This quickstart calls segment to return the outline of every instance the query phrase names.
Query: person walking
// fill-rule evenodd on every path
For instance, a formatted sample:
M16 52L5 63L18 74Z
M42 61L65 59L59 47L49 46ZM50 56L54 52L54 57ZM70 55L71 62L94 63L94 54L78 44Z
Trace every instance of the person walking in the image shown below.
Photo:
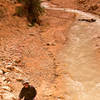
M34 87L31 85L30 85L28 80L24 80L23 83L23 87L20 92L19 95L19 99L17 100L20 100L24 98L24 100L36 100L35 97L36 99L37 92L35 88L36 87Z

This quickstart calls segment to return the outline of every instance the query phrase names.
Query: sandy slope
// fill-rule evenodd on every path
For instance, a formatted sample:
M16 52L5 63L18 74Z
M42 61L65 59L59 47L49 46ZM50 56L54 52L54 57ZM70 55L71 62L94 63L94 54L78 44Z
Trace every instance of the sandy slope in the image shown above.
M99 41L99 32L100 22L99 18L95 17L90 14L81 12L82 11L77 11L73 9L69 9L62 11L46 10L46 14L41 17L42 22L41 26L35 25L35 27L29 27L28 28L26 19L24 17L23 19L16 16L13 16L14 10L15 5L14 7L12 4L6 3L8 4L4 4L9 8L7 14L0 22L0 59L1 57L0 62L1 64L5 62L6 64L11 63L15 61L19 61L21 62L17 63L17 67L22 69L21 70L25 73L24 74L22 73L16 74L16 72L12 71L6 75L2 75L0 78L3 76L7 77L9 76L11 81L10 85L11 84L13 88L13 91L17 97L21 87L22 87L21 82L17 81L16 78L21 77L21 78L26 77L30 79L32 84L36 87L38 92L38 96L37 100L90 100L99 100L100 97L99 92L100 91L99 86L99 80L100 82L99 75L100 77L99 70ZM78 7L74 4L77 3L73 0L69 2L69 0L64 0L61 4L62 0L56 1L57 0L51 1L53 0L49 1L59 7L67 7L73 8ZM94 17L97 21L93 23L86 22L82 21L82 22L77 19L84 18L90 18ZM63 12L66 11L68 12Z
M7 2L5 3L1 3L2 6L7 8L7 10L6 14L2 19L1 17L0 26L0 62L3 68L4 67L7 65L12 64L12 66L16 66L21 69L23 73L18 73L15 71L9 71L7 75L3 74L0 77L1 80L3 76L4 77L6 78L9 77L11 83L8 84L8 83L5 85L11 85L12 88L13 86L13 91L12 91L16 96L17 97L22 86L21 82L20 82L15 79L20 78L29 78L29 79L31 82L36 88L38 92L38 100L42 100L42 99L46 100L53 99L53 90L54 92L56 88L55 87L54 81L56 77L56 72L55 57L61 49L66 42L67 40L67 35L65 34L69 29L75 18L75 14L62 12L57 11L47 10L45 14L41 17L41 22L42 20L41 26L36 25L33 27L29 27L27 26L28 22L27 22L25 17L21 18L22 17L13 16L14 12L15 5L12 4ZM19 61L16 65L15 63L16 59L18 61ZM2 87L4 85L4 81L3 83L0 83Z

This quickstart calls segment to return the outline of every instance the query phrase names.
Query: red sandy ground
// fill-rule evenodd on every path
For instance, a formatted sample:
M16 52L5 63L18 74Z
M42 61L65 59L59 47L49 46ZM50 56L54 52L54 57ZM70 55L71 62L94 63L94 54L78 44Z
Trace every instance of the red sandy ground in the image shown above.
M88 12L93 13L100 16L100 1L98 0L77 0L77 9Z
M12 62L14 58L15 59L21 59L21 63L20 66L26 74L30 76L30 78L36 87L38 87L40 86L42 81L45 80L45 81L49 81L52 83L55 78L55 67L56 57L55 57L60 50L62 49L64 44L67 43L67 37L68 31L70 28L70 27L75 19L75 14L70 13L66 13L58 11L46 10L46 13L41 17L40 18L42 22L41 21L41 26L36 25L33 27L28 27L27 24L28 23L25 17L22 18L22 17L13 16L13 15L15 11L15 5L7 2L1 2L1 6L3 6L7 8L7 11L4 17L0 19L0 58L7 60ZM88 2L86 0L85 4L78 2L75 0L51 0L48 2L50 2L58 6L59 7L71 8L76 9L76 8L80 9L84 11L87 11L88 5L87 5L89 2L89 5L94 4L94 1ZM16 91L19 92L20 86L19 87L17 86ZM16 84L19 84L17 81ZM16 88L16 85L14 85L15 86ZM96 0L98 1L100 0Z
M28 27L27 25L28 23L25 17L21 18L23 17L13 16L13 15L15 12L15 5L7 2L3 2L2 0L1 5L1 6L5 7L7 10L3 18L0 18L0 58L8 62L13 62L14 59L20 59L21 61L19 65L19 67L21 67L26 75L27 76L29 76L32 84L33 82L35 86L38 87L40 86L42 81L48 81L52 83L54 81L55 77L55 57L59 51L67 41L67 37L68 31L70 28L70 27L75 19L75 15L70 13L66 13L57 11L47 10L45 14L41 17L40 18L42 22L41 21L41 26L36 25L33 27ZM20 89L21 86L19 82L15 81L12 81L15 88L16 93L18 93ZM57 1L53 1L54 3L58 3L59 4ZM67 4L69 3L67 2L66 2Z

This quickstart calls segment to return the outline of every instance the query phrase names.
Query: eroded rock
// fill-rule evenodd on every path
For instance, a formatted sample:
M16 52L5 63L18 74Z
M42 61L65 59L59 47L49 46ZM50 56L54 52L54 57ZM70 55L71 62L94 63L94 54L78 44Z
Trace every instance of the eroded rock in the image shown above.
M0 69L0 75L3 75L3 70Z
M6 92L1 95L2 100L17 100L14 94L9 92Z
M23 73L23 71L19 68L15 66L14 65L14 69L13 70L18 73Z
M0 88L8 91L11 92L12 89L8 86L3 86Z

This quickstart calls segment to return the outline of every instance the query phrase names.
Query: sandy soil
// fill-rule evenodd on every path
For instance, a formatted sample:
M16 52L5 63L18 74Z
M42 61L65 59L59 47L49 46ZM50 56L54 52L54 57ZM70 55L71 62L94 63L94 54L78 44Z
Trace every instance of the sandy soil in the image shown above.
M78 1L77 4L77 9L88 12L95 14L100 16L100 1L98 0L94 1L96 0L76 0Z
M96 63L95 58L99 62L99 56L94 55L98 55L98 51L92 50L92 46L94 49L94 45L98 46L99 44L98 39L96 43L93 36L95 33L97 37L99 32L99 27L98 23L91 24L86 22L80 22L79 23L78 18L83 18L83 16L79 16L76 18L77 15L73 13L69 13L61 11L46 10L46 13L42 16L40 17L41 21L41 26L36 25L33 27L28 27L27 25L28 23L25 17L12 16L15 12L15 5L11 3L7 2L3 2L3 0L2 0L0 8L4 11L0 16L0 51L0 62L12 63L15 61L19 62L15 65L19 68L21 68L24 73L23 74L19 74L17 75L16 73L12 72L8 75L12 81L11 80L11 84L14 90L13 91L17 97L19 92L21 87L22 87L21 82L15 80L16 77L20 76L24 78L27 77L36 88L38 92L38 100L86 100L90 99L90 95L96 94L97 98L93 99L95 100L99 100L99 96L95 88L91 93L92 85L96 88L96 83L100 82L99 81L99 68L93 71L92 69L98 67L99 63L97 64ZM88 9L88 8L87 4L92 5L94 1L89 2L87 1L81 2L73 0L51 0L47 2L49 2L56 5L58 7L62 7L76 9L80 9L84 11L91 11L86 9ZM95 10L92 9L92 13L94 11L98 12L99 8ZM83 64L85 63L87 64L84 68ZM80 59L78 64L77 60L75 59ZM92 72L88 75L87 75L90 71ZM89 94L87 96L83 96L87 94L85 93ZM90 63L87 63L89 59ZM92 76L94 76L95 74L96 78ZM97 27L97 30L94 29ZM90 55L92 56L88 56L88 54ZM91 81L92 79L93 77L93 81ZM76 56L79 55L78 57Z
M59 7L67 8L71 8L75 9L77 6L76 7L77 1L75 0L50 0L51 3L57 5Z
M31 85L32 84L37 88L38 94L38 100L42 100L42 99L46 100L53 99L53 91L55 91L55 83L54 83L56 76L56 59L55 57L58 53L63 47L64 44L68 41L67 37L67 33L75 19L75 14L70 13L66 13L57 11L47 10L45 14L40 18L42 22L41 21L41 26L36 25L33 27L29 27L27 26L28 22L27 22L26 18L23 17L23 18L15 16L12 15L15 13L14 7L15 9L15 5L11 3L7 2L5 4L2 0L1 5L3 8L4 9L6 8L7 10L3 10L4 12L4 17L2 18L0 18L1 19L0 24L0 54L1 62L4 61L7 63L13 63L13 61L17 59L20 60L20 63L18 63L17 67L21 68L23 70L24 74L21 74L21 77L25 78L26 77L31 81ZM12 72L8 75L11 78L12 82L11 84L14 89L13 91L17 97L21 87L22 87L21 82L16 81L15 79L16 77L20 76L20 74L17 76L16 73Z

